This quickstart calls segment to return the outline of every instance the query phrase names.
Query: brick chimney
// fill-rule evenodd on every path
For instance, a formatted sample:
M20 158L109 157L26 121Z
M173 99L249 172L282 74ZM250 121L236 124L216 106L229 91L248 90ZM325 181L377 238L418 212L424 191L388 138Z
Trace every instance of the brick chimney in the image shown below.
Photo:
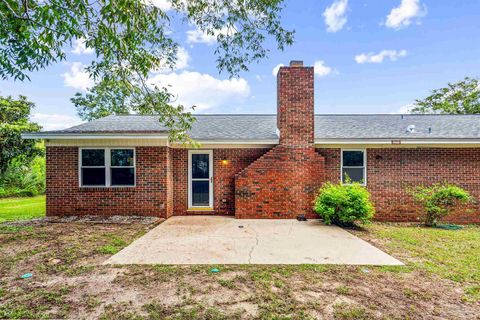
M281 67L277 75L277 126L280 131L280 143L235 175L235 217L240 218L279 218L292 219L301 214L311 218L316 217L312 209L312 204L318 189L325 180L325 159L315 150L314 141L314 67L304 67L302 61L292 61L288 67Z
M291 147L314 147L314 67L303 67L303 61L291 61L289 67L280 67L277 76L277 126L280 132L280 145Z

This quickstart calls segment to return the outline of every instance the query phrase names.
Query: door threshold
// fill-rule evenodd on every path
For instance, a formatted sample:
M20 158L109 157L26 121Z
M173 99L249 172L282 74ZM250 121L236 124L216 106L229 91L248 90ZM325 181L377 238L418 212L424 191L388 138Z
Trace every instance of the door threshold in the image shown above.
M191 207L193 208L188 208L187 211L214 211L214 208L210 207Z

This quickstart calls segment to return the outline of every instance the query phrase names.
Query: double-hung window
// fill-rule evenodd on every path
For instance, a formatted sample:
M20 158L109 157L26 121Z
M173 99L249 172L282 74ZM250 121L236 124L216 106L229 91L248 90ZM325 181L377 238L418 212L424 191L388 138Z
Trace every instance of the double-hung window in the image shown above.
M347 184L351 182L357 182L366 185L366 150L342 150L341 163L341 179L342 183Z
M132 148L82 148L80 151L80 185L96 187L100 186L108 187L135 186L135 150Z

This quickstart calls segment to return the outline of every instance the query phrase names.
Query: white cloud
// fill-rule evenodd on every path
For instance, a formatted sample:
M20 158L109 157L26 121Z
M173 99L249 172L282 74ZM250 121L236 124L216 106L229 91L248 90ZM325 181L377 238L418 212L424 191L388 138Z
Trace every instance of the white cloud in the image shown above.
M34 113L31 117L32 121L39 123L42 127L42 131L55 130L59 130L63 129L82 123L81 119L75 116L56 114Z
M217 41L217 37L214 35L210 35L198 29L193 29L195 30L188 30L187 33L187 38L186 42L190 44L197 43L204 43L208 45L212 45L213 44Z
M427 11L426 6L420 4L420 0L402 0L399 6L392 9L388 15L385 24L388 28L392 28L397 30L405 27L409 26L414 18L420 18L426 15Z
M94 52L94 49L92 48L87 48L85 44L85 38L78 38L80 39L75 39L73 43L73 48L72 53L79 55L82 54L90 54Z
M144 0L144 3L158 7L160 10L164 11L168 11L172 8L171 3L170 1L166 0Z
M166 66L166 59L161 61L160 65L163 66L155 70L152 70L152 73L169 73L187 68L189 67L189 65L191 58L188 51L184 48L182 47L178 47L177 52L177 59L174 66L171 68Z
M411 113L411 111L415 106L412 104L408 104L399 108L397 111L393 112L395 114L407 114Z
M377 53L371 52L367 54L363 53L355 56L355 61L360 64L369 63L381 63L385 60L384 59L388 58L392 61L396 61L399 57L404 57L408 54L406 50L382 50L381 52Z
M93 85L93 80L89 78L89 74L84 70L84 65L80 62L73 62L70 67L70 71L62 74L62 76L64 79L64 86L71 87L77 89L86 91L90 87Z
M150 83L162 87L166 87L178 98L173 104L180 104L187 108L195 105L197 111L201 111L222 106L227 106L231 107L236 102L242 101L249 97L250 93L250 87L247 81L242 78L237 79L235 78L223 80L215 78L208 74L203 74L196 72L184 71L180 73L160 74L156 75L150 79Z
M314 63L314 74L318 76L319 77L323 77L328 75L332 73L333 71L333 69L331 67L327 66L323 60L319 60Z
M348 0L336 0L328 7L327 7L323 13L324 18L328 33L329 32L336 32L341 30L347 22L346 12L348 5Z
M177 51L177 59L175 67L177 70L180 69L184 69L188 67L190 62L191 58L188 52L185 48L181 47L179 47Z
M202 43L209 45L214 45L217 41L217 36L221 34L226 35L230 35L236 32L235 31L235 30L231 28L225 27L221 28L223 29L217 31L212 35L213 34L208 34L205 32L199 29L189 30L186 32L187 36L187 40L185 41L189 44Z
M285 65L283 64L279 64L275 66L272 70L272 75L276 77L280 68L281 67Z
M319 60L314 63L314 73L319 77L323 77L335 72L333 68L327 66L323 60ZM276 77L280 68L284 66L284 64L277 64L272 70L272 75Z
M259 74L255 75L256 80L260 82L263 80L261 75L257 75Z

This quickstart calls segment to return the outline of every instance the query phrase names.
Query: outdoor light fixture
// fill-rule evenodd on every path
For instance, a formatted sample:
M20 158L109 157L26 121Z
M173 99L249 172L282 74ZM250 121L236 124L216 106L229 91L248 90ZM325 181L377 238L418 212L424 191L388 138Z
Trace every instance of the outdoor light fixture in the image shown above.
M224 157L221 161L221 162L223 165L227 165L228 164L228 160L225 158Z

